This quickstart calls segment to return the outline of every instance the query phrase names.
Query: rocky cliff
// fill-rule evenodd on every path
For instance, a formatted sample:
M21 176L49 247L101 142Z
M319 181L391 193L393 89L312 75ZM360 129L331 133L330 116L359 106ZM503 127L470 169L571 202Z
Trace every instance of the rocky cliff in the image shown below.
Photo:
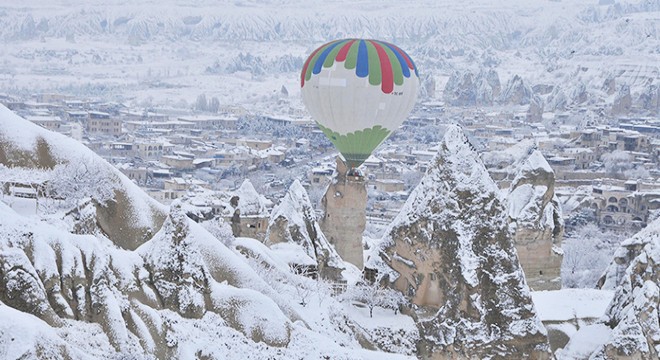
M416 307L412 310L416 317L422 340L418 345L421 357L436 359L471 358L550 358L550 352L545 330L536 313L520 266L509 230L505 204L499 199L497 187L489 175L478 155L460 128L449 126L439 150L428 171L384 236L379 259L369 259L369 266L378 267L378 262L385 263L381 271L382 281L391 281L393 286L409 296Z
M660 355L660 289L658 285L660 281L660 223L656 221L640 232L622 243L616 252L615 257L599 282L599 287L615 290L614 297L601 321L610 328L611 332L607 341L592 354L591 359L657 359Z
M6 111L0 113L1 155L0 182L14 186L36 186L38 199L19 198L0 192L0 359L186 359L305 358L361 358L362 347L379 348L353 319L325 283L294 274L276 253L255 239L234 239L230 230L223 226L207 226L213 233L189 218L185 204L176 201L170 208L160 206L109 164L78 143L44 130ZM98 209L106 204L125 200L113 214L121 214L113 224L131 229L148 224L152 230L146 238L123 237L102 227ZM261 201L246 201L242 209L248 214L261 214ZM147 222L154 213L163 216L159 224ZM27 204L37 205L38 213L25 211ZM243 199L250 199L254 192L243 189ZM51 192L51 183L66 179ZM103 197L89 190L103 190ZM89 158L78 158L79 154L88 154ZM240 207L238 199L232 209Z
M489 106L494 104L498 100L501 90L500 80L497 72L492 69L480 71L476 76L471 72L462 72L456 71L452 73L444 89L444 99L449 103L456 106L478 105L483 106Z

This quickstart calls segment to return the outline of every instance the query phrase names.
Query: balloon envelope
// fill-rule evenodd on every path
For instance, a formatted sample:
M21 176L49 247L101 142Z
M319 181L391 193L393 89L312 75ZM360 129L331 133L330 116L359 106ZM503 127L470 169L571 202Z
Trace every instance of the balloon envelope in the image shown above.
M370 156L374 149L402 124L415 103L419 81L416 67L410 57L397 46L377 40L351 39L331 41L317 49L307 58L301 73L301 90L303 102L323 132L338 149L350 168L358 167Z

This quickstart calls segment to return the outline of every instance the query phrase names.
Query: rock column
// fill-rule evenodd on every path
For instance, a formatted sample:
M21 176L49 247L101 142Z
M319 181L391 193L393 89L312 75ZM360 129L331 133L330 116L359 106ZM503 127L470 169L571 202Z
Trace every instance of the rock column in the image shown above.
M360 269L364 268L362 236L365 229L366 219L367 190L365 179L361 176L354 174L349 174L348 168L341 159L337 157L337 167L333 178L322 200L324 215L320 223L321 229L343 260L353 264Z

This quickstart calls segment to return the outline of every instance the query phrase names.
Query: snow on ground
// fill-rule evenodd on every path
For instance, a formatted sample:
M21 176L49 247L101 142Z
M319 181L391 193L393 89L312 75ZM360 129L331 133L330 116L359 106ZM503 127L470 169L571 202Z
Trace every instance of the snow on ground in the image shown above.
M15 309L0 302L0 359L13 359L44 358L60 358L63 351L78 359L83 360L96 358L94 352L84 352L69 345L57 333L68 333L69 326L65 326L60 329L55 329L35 316ZM97 339L91 331L85 337L89 345L93 342L98 345ZM106 349L110 347L104 334L99 344L106 345ZM54 350L59 348L61 352ZM82 338L82 333L78 335Z
M532 298L538 313L542 321L565 321L572 320L576 318L581 319L588 318L597 319L604 315L606 309L613 297L613 291L590 289L563 289L554 291L540 291L532 292Z
M350 317L356 321L363 328L371 330L380 327L388 327L395 331L399 329L402 329L406 331L416 332L417 330L415 323L411 317L400 313L394 314L393 309L385 309L378 307L374 308L373 313L373 317L369 317L369 309L366 307L361 307L350 304L345 304L345 308Z
M607 341L612 331L609 327L603 324L595 324L581 327L576 333L571 336L571 339L567 345L562 349L557 350L555 354L557 359L560 360L586 359L601 345Z
M344 307L349 317L367 332L378 345L384 349L412 355L419 337L419 332L413 320L410 316L404 315L400 313L395 314L392 309L385 309L378 307L374 308L373 313L373 317L369 317L369 311L368 307L360 307L353 304L345 303Z
M37 210L36 206L37 204L35 199L16 197L6 195L0 199L0 200L6 204L19 214L25 216L33 216L37 214Z

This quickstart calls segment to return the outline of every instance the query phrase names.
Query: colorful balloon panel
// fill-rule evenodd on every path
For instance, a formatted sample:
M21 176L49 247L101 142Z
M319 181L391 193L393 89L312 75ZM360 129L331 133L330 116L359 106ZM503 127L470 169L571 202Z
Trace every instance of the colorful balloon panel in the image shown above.
M405 119L414 105L419 84L417 69L411 58L397 46L377 40L346 39L329 42L313 51L304 64L301 74L302 100L320 128L341 153L349 167L357 167L367 159L376 147L382 143Z

